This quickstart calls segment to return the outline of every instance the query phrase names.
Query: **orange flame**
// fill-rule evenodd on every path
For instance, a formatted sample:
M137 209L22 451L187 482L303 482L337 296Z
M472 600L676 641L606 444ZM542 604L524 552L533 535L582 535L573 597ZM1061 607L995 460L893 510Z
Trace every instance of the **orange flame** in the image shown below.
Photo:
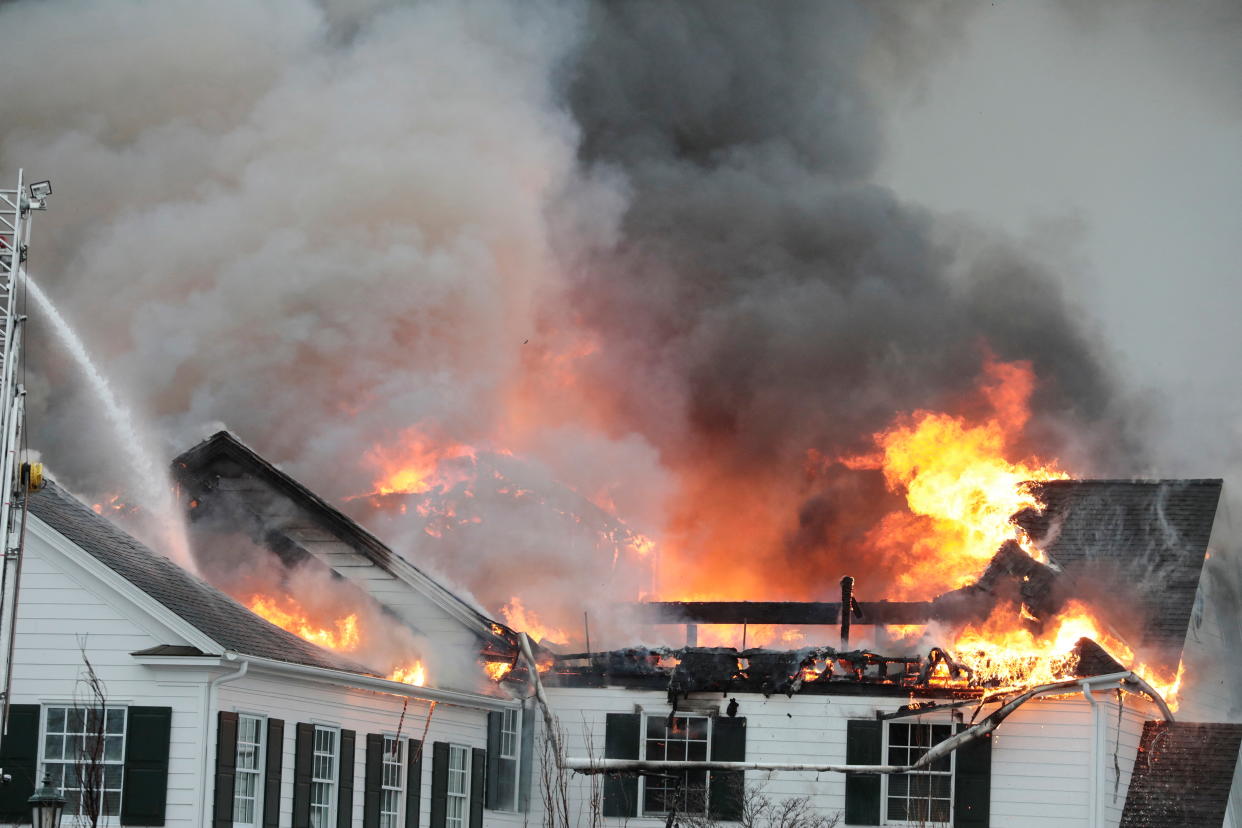
M1068 478L1053 460L1007 461L1006 456L1029 418L1029 399L1035 383L1030 362L1004 363L989 359L985 364L981 390L993 413L980 424L971 424L965 417L922 410L900 419L892 428L874 435L877 453L841 459L849 468L882 470L889 489L905 495L908 511L889 513L868 535L869 545L882 552L907 558L909 564L899 578L903 592L941 592L972 583L1003 542L1015 538L1017 530L1009 517L1024 508L1038 506L1032 494L1021 486L1022 482ZM1035 553L1029 542L1023 545L1030 555Z
M483 665L485 671L493 681L501 681L512 669L512 664L508 662L487 662Z
M473 461L476 456L475 448L467 445L436 442L416 428L408 428L402 432L396 445L375 445L365 455L365 460L373 467L379 470L372 494L419 494L435 488L450 488L469 476L453 475L443 463L447 460L467 458Z
M426 685L426 671L422 661L415 661L407 665L401 667L397 667L388 677L389 680L421 687Z
M247 604L248 608L271 623L321 647L336 651L353 651L361 644L357 615L352 613L330 622L329 627L313 623L303 608L292 597L279 598L255 594Z
M534 612L526 609L519 597L515 596L500 610L506 624L512 629L525 632L535 641L545 641L553 644L564 645L569 642L569 637L563 630L544 626Z
M1038 634L1022 623L1029 614L1011 604L998 606L984 624L967 626L958 636L952 648L957 662L974 670L976 682L993 681L1004 687L1019 687L1043 684L1074 677L1079 658L1073 651L1079 638L1087 638L1099 645L1124 667L1140 676L1162 695L1172 710L1177 708L1177 693L1182 677L1182 667L1173 675L1144 663L1136 663L1136 652L1102 623L1089 606L1075 600L1070 602L1054 621Z

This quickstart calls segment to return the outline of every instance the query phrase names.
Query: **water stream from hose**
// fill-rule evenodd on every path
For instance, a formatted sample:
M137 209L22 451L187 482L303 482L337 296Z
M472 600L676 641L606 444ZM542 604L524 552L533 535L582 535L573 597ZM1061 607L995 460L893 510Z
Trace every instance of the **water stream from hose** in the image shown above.
M51 322L57 335L77 363L102 405L107 418L121 444L125 460L130 466L129 493L140 506L148 510L154 519L154 529L160 536L156 545L159 550L184 568L195 571L184 518L174 496L174 486L167 464L159 461L146 436L139 429L139 424L128 408L119 402L110 384L94 363L84 343L35 281L27 274L26 283L29 293Z

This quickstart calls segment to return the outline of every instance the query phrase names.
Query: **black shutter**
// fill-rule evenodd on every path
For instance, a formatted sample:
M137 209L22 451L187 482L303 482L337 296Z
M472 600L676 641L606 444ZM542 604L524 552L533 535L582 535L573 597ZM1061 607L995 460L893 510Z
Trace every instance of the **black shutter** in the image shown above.
M284 720L269 718L267 724L267 735L264 792L262 828L279 828L280 800L283 771Z
M524 813L529 812L533 773L533 760L534 736L537 720L533 707L522 710L521 719L521 739L518 789L518 810Z
M294 776L293 781L293 797L292 828L309 828L310 814L311 781L314 740L314 724L298 723L296 727Z
M954 812L954 828L989 828L990 812L990 786L992 738L990 734L971 742L956 751ZM964 726L958 725L959 732Z
M483 828L483 812L485 804L485 797L487 765L487 750L475 747L471 752L471 761L470 806L469 824L470 828Z
M607 713L606 717L605 758L638 760L639 755L642 714L627 714ZM603 814L607 817L638 817L638 780L636 775L605 775L604 784Z
M339 758L337 824L338 828L351 828L352 824L356 757L356 733L352 730L339 730Z
M744 771L711 771L708 794L709 816L716 820L737 821L741 819L745 784ZM717 761L742 762L746 759L746 717L729 718L717 717L713 724L710 760Z
M235 778L239 715L234 712L220 711L218 715L217 740L217 751L215 773L213 828L232 828L235 790Z
M435 742L433 746L432 763L432 778L430 812L430 828L445 828L446 824L448 772L449 754L449 743Z
M380 819L382 787L384 739L383 734L366 734L363 812L363 828L378 828Z
M12 777L8 784L0 784L0 820L6 822L27 823L32 815L28 800L35 790L36 782L41 706L24 705L9 705L8 729L0 744L0 769Z
M127 715L127 724L120 825L161 826L165 824L165 810L167 794L172 707L129 707Z
M488 760L486 774L486 808L497 811L502 806L502 791L503 787L499 770L501 733L503 725L503 713L490 711L487 715L487 756Z
M875 826L880 825L881 801L881 781L878 774L851 774L846 775L845 786L845 824ZM876 765L882 763L882 722L874 720L848 720L847 726L846 763L853 765Z
M405 822L405 828L419 828L421 816L422 753L423 743L419 740L410 739L407 743L408 759L406 783L407 791Z

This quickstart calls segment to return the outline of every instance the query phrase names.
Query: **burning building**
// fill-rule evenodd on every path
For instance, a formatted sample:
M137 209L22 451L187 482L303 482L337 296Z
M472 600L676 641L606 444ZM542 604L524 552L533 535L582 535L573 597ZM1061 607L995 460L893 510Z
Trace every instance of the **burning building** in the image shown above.
M203 573L219 590L146 548L54 484L31 496L26 579L17 623L10 728L2 759L14 782L0 790L0 813L14 819L41 769L55 774L82 810L92 777L69 747L100 733L98 808L125 824L475 826L600 824L764 824L781 807L828 825L1081 826L1217 825L1238 808L1234 783L1242 726L1216 721L1232 717L1236 689L1207 678L1230 640L1230 621L1205 585L1205 564L1230 558L1217 512L1221 481L1045 481L1028 488L1029 503L1013 517L1021 538L1001 545L972 582L907 600L871 599L885 587L863 569L842 580L840 602L648 601L623 607L634 623L631 647L575 647L531 638L439 580L224 431L184 453L174 464ZM107 691L82 700L83 662ZM85 702L99 709L95 719L68 714Z

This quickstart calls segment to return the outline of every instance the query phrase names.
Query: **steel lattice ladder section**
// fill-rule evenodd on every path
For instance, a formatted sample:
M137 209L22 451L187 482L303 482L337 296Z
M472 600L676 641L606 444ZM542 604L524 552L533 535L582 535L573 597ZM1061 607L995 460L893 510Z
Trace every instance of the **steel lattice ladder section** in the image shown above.
M11 365L13 361L10 347L15 334L15 321L14 316L17 279L22 266L28 241L28 224L29 200L24 192L22 175L19 171L16 189L0 189L0 404L4 409L0 416L0 422L6 420L12 391ZM8 430L0 428L0 443Z

